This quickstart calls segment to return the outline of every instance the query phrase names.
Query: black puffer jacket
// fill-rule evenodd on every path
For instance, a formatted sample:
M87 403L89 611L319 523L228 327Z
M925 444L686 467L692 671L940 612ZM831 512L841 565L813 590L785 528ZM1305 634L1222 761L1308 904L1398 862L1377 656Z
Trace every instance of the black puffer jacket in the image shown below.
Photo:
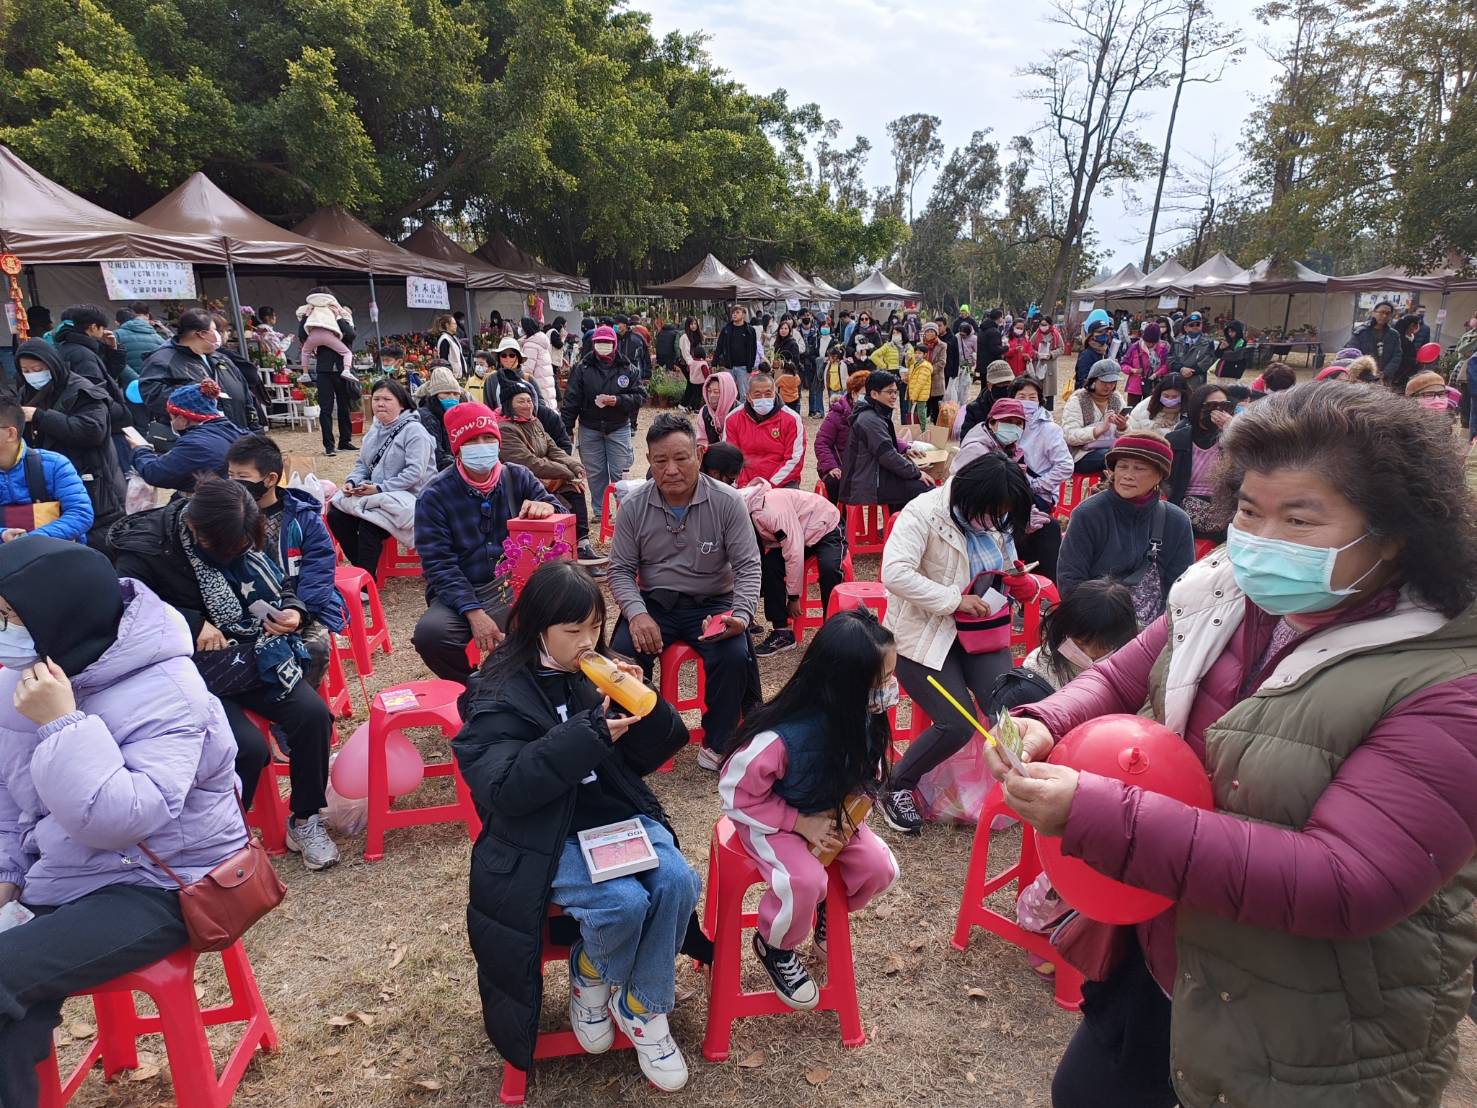
M221 387L222 394L217 402L220 410L231 423L248 431L261 430L261 421L247 381L234 363L219 352L203 357L176 340L165 344L146 359L140 377L140 391L149 419L167 421L166 402L175 388L213 378Z
M478 985L487 1033L503 1058L526 1072L532 1065L543 993L541 953L552 880L573 820L579 782L595 769L641 813L671 829L661 805L642 780L688 743L687 731L677 713L664 702L613 745L600 710L601 695L582 674L570 675L569 719L561 723L547 697L527 669L490 682L475 678L460 703L465 724L451 746L484 825L473 848L469 885L468 936L478 967ZM712 956L692 919L683 952L709 961ZM574 938L571 918L559 917L552 937L558 943Z
M29 445L61 454L70 460L83 481L93 505L95 520L88 544L98 546L93 537L103 540L109 527L125 514L125 482L111 438L110 398L106 387L69 369L57 348L44 340L32 339L20 344L16 356L36 359L46 365L53 377L43 389L34 389L21 378L21 404L36 409L27 425L25 437Z
M899 507L930 487L913 461L898 450L890 410L877 407L868 400L855 404L850 423L850 431L843 460L839 496L840 503L862 505L881 504Z
M119 433L133 422L119 380L119 374L127 368L126 353L120 349L111 348L72 327L64 327L55 334L55 348L68 369L74 374L96 383L105 391L108 400L110 433Z
M576 364L571 373L559 413L568 432L572 437L577 423L590 430L608 433L630 425L647 397L639 372L618 350L610 361L603 361L593 352ZM596 406L596 397L601 395L615 396L616 403L606 407Z

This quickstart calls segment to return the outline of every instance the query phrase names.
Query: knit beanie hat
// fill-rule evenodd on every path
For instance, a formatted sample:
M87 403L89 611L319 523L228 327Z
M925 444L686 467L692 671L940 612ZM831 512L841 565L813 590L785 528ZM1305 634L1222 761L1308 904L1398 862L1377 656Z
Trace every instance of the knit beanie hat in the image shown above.
M1432 371L1425 371L1413 375L1405 385L1405 396L1412 397L1418 395L1421 391L1435 387L1445 387L1445 380L1440 373Z
M459 454L463 443L471 438L491 433L501 442L501 433L496 415L484 403L468 402L459 404L447 411L443 420L452 454Z
M220 385L213 379L207 378L202 381L179 387L172 391L166 403L166 410L169 415L185 419L194 423L202 423L223 417L215 400L221 395Z
M989 364L986 369L985 380L987 385L999 385L1011 383L1015 378L1015 374L1009 363L1001 359L997 359Z
M1161 435L1152 431L1119 436L1106 456L1106 464L1111 468L1120 458L1132 458L1146 462L1159 468L1165 477L1169 476L1173 463L1173 451L1167 440Z
M417 400L447 392L461 396L465 395L461 385L449 367L445 366L439 366L433 369L430 376L417 392L416 396Z

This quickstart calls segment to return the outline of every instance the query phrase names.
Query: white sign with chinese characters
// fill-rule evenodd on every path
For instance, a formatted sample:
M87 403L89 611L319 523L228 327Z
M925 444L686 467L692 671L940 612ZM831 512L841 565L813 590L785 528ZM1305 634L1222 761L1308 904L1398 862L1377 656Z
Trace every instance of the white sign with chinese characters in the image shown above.
M431 279L414 276L406 276L406 287L407 307L413 309L432 309L449 310L449 298L447 282L443 280Z
M140 259L101 260L100 264L109 301L159 301L196 299L198 294L192 265L186 262Z
M572 294L567 291L550 290L548 297L548 306L551 311L558 312L570 312L575 308Z
M1158 308L1161 310L1173 310L1179 306L1179 299L1176 295L1161 295L1158 301Z

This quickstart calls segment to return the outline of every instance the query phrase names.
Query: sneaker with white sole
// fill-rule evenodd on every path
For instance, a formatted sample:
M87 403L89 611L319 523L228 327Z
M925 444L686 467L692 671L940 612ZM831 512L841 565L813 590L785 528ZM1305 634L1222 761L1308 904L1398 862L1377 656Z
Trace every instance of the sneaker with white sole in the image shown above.
M610 1012L617 1026L630 1040L636 1052L642 1073L660 1090L673 1093L685 1086L689 1077L687 1064L670 1031L668 1017L664 1014L638 1016L630 1012L625 1003L625 995L622 991L610 1002Z
M885 824L896 831L914 835L922 833L923 820L917 809L911 790L901 790L882 794L879 805Z
M787 629L775 629L761 642L754 646L754 654L758 657L765 657L795 649L797 644L794 633Z
M586 977L578 971L578 962L583 944L577 944L571 951L568 963L570 983L570 1016L572 1029L582 1049L588 1054L603 1054L613 1046L615 1032L610 1010L610 1003L615 988L603 982Z
M317 814L300 821L293 817L289 817L286 824L285 843L288 850L301 854L305 868L317 871L336 865L340 859L338 848L331 838L321 817Z
M699 767L708 771L717 772L721 769L724 759L721 753L706 746L701 746L697 760Z
M795 951L769 947L756 932L752 938L753 950L770 977L776 993L782 1002L793 1009L805 1011L814 1009L820 1001L819 989Z

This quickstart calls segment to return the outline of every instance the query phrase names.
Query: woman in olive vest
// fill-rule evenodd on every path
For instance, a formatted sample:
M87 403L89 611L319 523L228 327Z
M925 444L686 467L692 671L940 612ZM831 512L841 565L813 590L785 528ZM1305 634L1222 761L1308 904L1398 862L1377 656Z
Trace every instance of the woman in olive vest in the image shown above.
M1206 763L1216 808L1204 812L1111 779L1048 764L1002 775L1008 799L1024 819L1103 874L1178 900L1175 908L1129 933L1122 956L1104 959L1084 991L1084 1019L1052 1083L1056 1108L1181 1105L1187 1108L1393 1108L1437 1105L1457 1057L1457 1026L1469 1007L1477 932L1472 908L1477 879L1477 521L1448 428L1376 387L1319 381L1275 394L1232 422L1224 434L1221 490L1234 510L1226 547L1191 567L1170 592L1167 612L1128 645L1045 701L1023 708L1029 760L1042 761L1055 740L1089 718L1143 708L1182 737Z

